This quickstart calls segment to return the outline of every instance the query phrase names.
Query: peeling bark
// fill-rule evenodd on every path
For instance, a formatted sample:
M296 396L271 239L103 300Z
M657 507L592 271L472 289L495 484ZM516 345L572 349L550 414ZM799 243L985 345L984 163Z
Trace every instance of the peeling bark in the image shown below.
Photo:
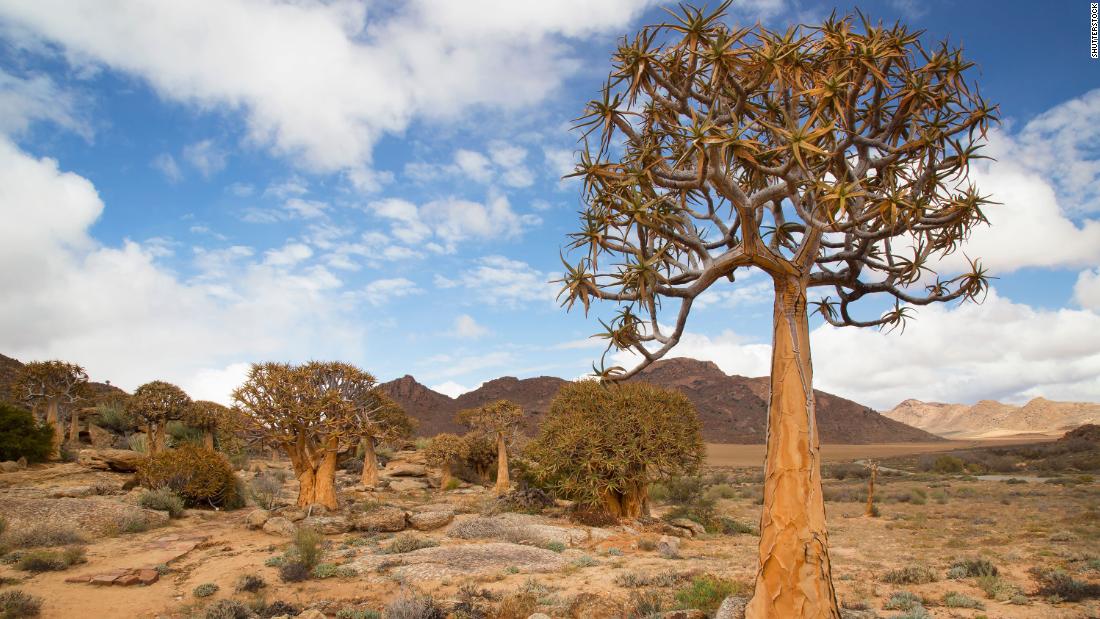
M366 437L363 442L365 452L361 479L361 483L368 487L376 487L379 480L378 462L373 437Z
M55 399L50 399L47 404L46 422L53 430L50 455L48 459L55 460L60 459L60 448L62 436L62 430L59 423L59 402Z
M603 496L604 506L612 516L622 519L636 519L648 514L649 501L648 496L648 484L634 484L622 490L605 492Z
M70 420L69 435L68 439L70 444L76 446L79 442L80 420L80 412L77 410L73 410L71 414Z
M320 452L316 452L300 439L298 443L286 448L299 483L299 493L296 503L300 508L317 503L334 510L339 507L335 486L335 475L337 460L337 452L333 444Z
M497 440L498 462L496 483L493 491L498 495L507 493L510 485L508 454L504 434L498 433Z
M824 503L821 484L818 429L816 425L805 289L805 282L798 278L777 277L775 281L776 294L773 321L773 344L763 504L760 528L759 564L754 594L746 610L747 619L784 618L840 618L831 576Z
M870 475L868 485L868 494L865 515L868 517L874 517L874 495L876 478L877 476L878 466L877 462L870 465Z

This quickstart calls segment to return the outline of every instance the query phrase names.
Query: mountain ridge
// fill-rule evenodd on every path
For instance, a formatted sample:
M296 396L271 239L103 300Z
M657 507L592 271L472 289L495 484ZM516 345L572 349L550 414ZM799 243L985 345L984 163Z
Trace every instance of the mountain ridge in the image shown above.
M1088 423L1100 423L1100 404L1084 402L1056 401L1037 396L1021 406L985 399L971 405L921 401L916 399L906 399L891 409L882 413L887 418L949 438L968 439L995 438L1031 434L1059 436L1067 431Z

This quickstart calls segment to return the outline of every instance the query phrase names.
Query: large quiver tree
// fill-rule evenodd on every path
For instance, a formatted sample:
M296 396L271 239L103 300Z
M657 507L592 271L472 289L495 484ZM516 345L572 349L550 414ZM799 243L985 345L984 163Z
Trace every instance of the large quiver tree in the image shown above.
M198 400L189 408L184 418L185 423L190 426L201 430L203 434L203 442L205 447L211 450L215 450L215 434L221 425L226 424L231 410L223 405L212 401Z
M166 446L166 427L169 422L181 420L187 415L193 405L192 400L182 389L175 385L164 381L152 381L138 387L126 403L127 410L142 420L146 432L148 454L153 455L164 450Z
M520 406L507 400L498 400L476 408L460 411L456 416L456 422L466 426L476 433L484 436L495 443L497 452L497 475L494 491L497 495L508 492L510 484L508 452L508 444L513 442L523 418L523 411Z
M79 416L80 403L89 398L88 376L84 368L78 365L56 360L28 363L21 368L12 387L14 398L30 406L36 411L45 408L44 421L54 430L50 458L56 460L59 456L63 433L61 429L63 418L71 417L70 424L75 423L75 416Z
M646 28L619 46L603 97L590 103L581 121L586 143L575 175L582 179L585 207L572 247L585 249L579 263L567 264L563 291L568 305L606 298L622 306L605 333L611 347L639 354L643 363L629 371L616 367L599 370L605 379L625 379L672 349L681 339L694 300L720 279L734 280L737 268L760 269L774 281L773 343L764 498L756 589L748 610L748 617L837 617L839 613L831 580L813 396L807 309L811 304L832 326L902 326L914 305L981 298L987 288L986 274L976 259L962 273L939 277L933 270L940 258L957 250L975 225L986 221L981 209L988 202L968 180L967 171L996 112L965 79L971 64L945 43L926 50L915 33L900 25L885 27L861 19L831 17L821 25L773 32L763 27L733 28L722 21L728 1L712 13L686 7L669 23ZM876 294L890 301L856 316L853 303ZM676 319L658 324L658 309L674 309ZM833 289L836 296L807 297L813 288Z
M261 363L252 365L245 383L233 392L233 398L250 431L279 445L288 456L300 484L297 505L304 506L317 503L331 509L339 507L335 487L335 475L338 456L360 441L359 424L361 410L371 405L375 379L369 374L349 364L337 362L309 362L298 366L282 363Z

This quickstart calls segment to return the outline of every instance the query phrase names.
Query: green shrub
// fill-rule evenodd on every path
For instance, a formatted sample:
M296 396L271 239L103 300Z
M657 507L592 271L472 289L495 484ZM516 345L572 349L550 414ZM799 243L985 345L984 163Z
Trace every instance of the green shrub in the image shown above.
M178 448L158 453L148 458L138 466L137 475L140 484L148 488L169 488L184 500L187 506L209 505L215 507L236 508L243 505L240 482L228 461L221 454L199 445L188 443Z
M254 616L251 610L243 603L237 600L229 599L223 599L216 602L207 608L205 614L205 619L249 619Z
M357 572L353 567L342 566L331 563L320 563L313 568L311 574L314 578L321 579L325 579L333 577L349 578L357 576Z
M440 606L430 594L408 590L404 590L387 605L383 614L384 619L445 619L448 613Z
M283 582L300 582L309 579L312 574L311 568L298 561L288 561L282 563L279 567L279 571L280 577Z
M0 619L20 619L26 617L37 617L40 613L42 602L42 598L16 590L7 590L0 593Z
M50 523L42 523L25 528L10 531L5 538L5 543L12 547L24 548L63 546L86 543L84 537L72 527Z
M193 588L192 595L197 598L203 598L212 596L219 590L219 586L214 583L203 583Z
M988 575L976 577L975 583L985 594L987 598L1002 602L1007 601L1019 594L1019 590L1015 586L998 576Z
M266 472L258 475L251 480L250 485L250 495L257 505L263 509L270 510L275 508L284 482L276 475Z
M267 586L266 583L261 576L253 574L243 574L238 580L235 590L238 592L242 592L253 593Z
M557 553L561 553L565 550L566 546L563 542L557 541L551 541L540 546L545 549L550 550Z
M182 516L185 510L184 500L167 488L160 488L158 489L148 490L141 495L138 502L141 507L154 510L168 512L169 518L178 518Z
M38 423L31 412L0 401L0 460L17 460L24 457L30 462L43 462L51 455L53 430L49 425Z
M931 471L942 474L959 474L964 472L965 468L965 464L963 460L957 457L948 455L943 455L938 457L932 462Z
M740 595L748 592L748 586L743 583L724 579L709 575L695 577L688 586L676 592L675 597L678 608L685 609L697 609L711 615L716 611L726 597L733 595Z
M383 551L386 554L399 554L411 552L419 549L438 546L438 543L431 539L422 537L409 533L403 533L394 537L390 543Z
M96 425L119 434L129 434L137 430L139 425L136 419L126 408L125 403L119 400L114 400L99 404L95 408L95 416L92 421Z
M202 444L203 440L203 432L201 429L189 426L180 421L171 421L166 424L167 443L169 447L176 448L188 443L198 444Z
M943 605L950 608L955 608L984 609L984 604L978 600L957 592L948 592L943 596L942 601Z
M297 560L310 570L318 564L323 554L323 550L322 546L324 539L322 534L315 530L309 527L301 527L295 532L294 546L297 553Z
M728 484L718 484L712 486L707 489L704 495L706 499L715 502L720 499L732 499L737 497L738 495L737 489Z
M970 577L993 576L998 576L998 569L989 560L981 558L971 558L955 561L951 566L948 573L948 578L957 579Z
M42 550L35 550L22 555L15 565L16 569L32 572L59 571L67 569L73 565L86 562L84 548L73 546L61 552Z
M898 591L892 593L882 607L886 610L899 610L906 611L911 610L916 607L922 606L922 599L919 595L906 591Z
M892 584L924 584L934 582L938 579L936 573L927 567L915 565L888 571L883 576L881 581Z
M382 615L377 611L366 609L362 610L356 609L350 609L346 608L338 611L336 615L336 619L382 619Z
M653 617L661 617L666 610L664 596L658 591L646 590L648 591L632 591L628 603L628 617L635 618L647 619Z
M1039 587L1037 594L1045 597L1056 598L1063 601L1074 602L1100 597L1100 584L1090 583L1076 579L1066 572L1059 569L1050 569L1034 567L1029 570L1029 574L1038 581Z
M146 434L142 433L136 433L127 437L127 444L130 450L144 454L148 453L148 438Z

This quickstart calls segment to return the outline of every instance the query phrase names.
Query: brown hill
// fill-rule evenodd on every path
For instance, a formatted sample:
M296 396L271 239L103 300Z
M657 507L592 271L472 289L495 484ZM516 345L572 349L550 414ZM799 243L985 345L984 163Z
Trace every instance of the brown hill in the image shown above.
M726 375L715 363L683 358L675 358L655 363L640 374L637 379L682 391L695 405L702 422L704 441L717 443L763 443L765 430L768 388L768 379ZM522 406L526 414L525 431L533 434L556 392L567 381L553 376L522 379L507 377L496 379L454 399L423 386L409 375L382 385L389 395L421 422L417 435L428 436L441 432L458 432L462 429L452 421L456 412L498 399L508 399ZM916 442L941 440L936 436L883 417L870 408L825 392L816 391L818 419L822 442L830 443Z
M6 402L19 405L12 397L12 388L24 364L16 359L0 354L0 402ZM124 391L112 385L96 382L88 382L94 397L98 402L113 394L125 394Z
M1036 397L1021 407L990 400L982 400L973 405L924 402L917 400L906 400L893 409L882 414L887 417L949 438L991 438L1027 434L1044 434L1057 437L1067 430L1088 423L1100 423L1100 404L1075 402L1059 402Z

